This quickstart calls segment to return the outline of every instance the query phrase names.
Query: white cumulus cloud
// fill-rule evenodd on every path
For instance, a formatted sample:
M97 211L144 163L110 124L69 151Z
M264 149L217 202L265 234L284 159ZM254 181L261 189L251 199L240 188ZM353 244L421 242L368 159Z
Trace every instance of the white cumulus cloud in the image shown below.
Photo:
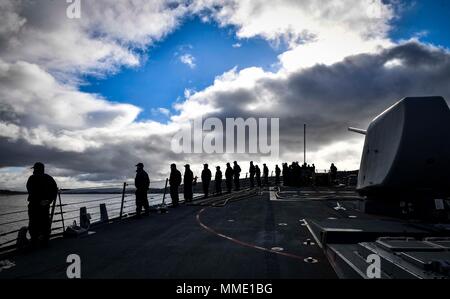
M205 160L222 165L226 160L258 161L260 157L227 154L223 156L177 155L170 150L171 137L194 118L209 116L221 118L280 117L280 131L281 161L299 160L299 150L302 146L302 123L309 123L309 157L320 168L326 168L331 161L338 163L338 168L358 168L362 138L346 132L346 126L367 126L371 119L394 101L406 96L442 95L450 99L450 55L448 50L414 40L397 43L390 40L389 34L396 11L395 5L381 0L270 1L254 0L200 0L191 2L154 0L83 1L82 19L67 19L65 12L68 4L64 1L29 1L1 0L0 5L0 152L0 188L23 188L28 166L37 161L45 162L65 187L103 182L118 182L134 176L134 163L143 162L150 168L152 177L160 179L166 176L171 162L182 163L189 162L197 172ZM107 76L123 67L138 67L145 58L152 55L150 46L178 28L183 17L198 15L205 21L215 20L220 26L234 26L237 39L262 38L276 46L284 42L289 48L279 56L279 69L271 73L257 66L241 69L235 68L217 76L213 84L201 90L186 90L184 100L174 99L173 112L163 107L153 111L170 119L167 123L138 119L141 108L131 104L115 103L99 95L82 92L77 87L85 74ZM187 53L193 47L187 46L180 49L179 60L193 69L196 65L195 57ZM267 161L271 166L278 161Z
M194 69L196 66L195 60L196 61L195 57L190 54L185 54L180 56L180 61L188 66L192 69Z

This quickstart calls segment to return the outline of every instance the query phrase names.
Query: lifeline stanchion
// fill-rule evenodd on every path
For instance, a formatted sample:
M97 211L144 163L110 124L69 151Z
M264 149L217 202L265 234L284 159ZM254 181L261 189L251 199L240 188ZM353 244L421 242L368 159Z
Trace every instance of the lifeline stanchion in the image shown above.
M159 210L160 213L167 213L167 207L165 203L165 199L166 195L167 187L169 179L167 177L166 179L164 191L162 202L162 203Z
M122 219L123 215L123 210L125 197L125 193L127 184L125 181L123 184L122 196L121 205L120 214L119 218Z
M60 208L61 218L63 231L65 231L64 216L63 210L62 207L61 193L62 192L58 191L59 204Z
M53 223L53 220L55 212L56 202L56 197L52 204L51 212L50 221L50 230L51 232L51 227ZM58 194L60 194L60 189L58 189ZM62 217L62 212L61 215Z

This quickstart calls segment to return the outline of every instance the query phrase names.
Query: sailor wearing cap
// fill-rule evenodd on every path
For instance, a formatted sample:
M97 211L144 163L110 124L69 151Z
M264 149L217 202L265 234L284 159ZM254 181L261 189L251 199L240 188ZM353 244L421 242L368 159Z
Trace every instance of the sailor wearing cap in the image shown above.
M179 185L180 187L182 181L181 172L177 169L176 164L172 164L171 167L171 171L169 179L170 189L170 193L172 201L172 207L176 208L179 204Z
M51 203L56 200L58 189L56 182L51 176L45 173L45 164L38 162L31 168L34 170L32 175L29 178L26 185L28 192L28 201L29 227L28 227L33 247L34 246L46 246L49 239L51 226L51 222L49 212Z
M136 218L140 218L143 207L145 211L144 215L149 215L150 210L149 205L148 198L147 194L149 189L150 183L149 177L147 173L144 169L144 163L139 163L135 166L137 167L135 181L136 193L135 191L136 199Z
M190 165L188 164L185 165L184 179L183 183L184 187L184 196L185 202L192 202L193 198L193 188L194 178L192 170L190 169Z
M204 195L205 198L208 198L209 194L209 188L212 176L211 170L207 167L209 167L208 164L204 164L204 168L201 175Z

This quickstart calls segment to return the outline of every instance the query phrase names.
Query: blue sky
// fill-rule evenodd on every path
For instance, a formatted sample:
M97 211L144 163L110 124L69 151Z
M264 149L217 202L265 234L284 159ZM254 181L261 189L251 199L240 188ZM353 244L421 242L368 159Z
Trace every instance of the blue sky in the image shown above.
M215 77L235 67L241 69L253 66L261 67L266 70L273 70L277 68L277 56L286 49L283 45L276 46L261 38L243 39L237 39L233 27L227 27L221 28L214 22L203 23L199 18L188 18L180 25L178 29L163 40L147 49L148 57L147 61L137 68L125 68L114 75L104 78L86 77L85 85L81 87L82 91L100 94L108 99L113 101L131 103L143 108L140 119L152 119L160 121L168 120L162 115L155 115L151 110L160 107L172 110L172 104L178 99L184 99L184 89L200 90L212 84ZM181 62L180 57L187 54L195 57L195 67L193 68Z
M92 182L109 181L113 172L117 179L134 175L133 165L140 161L152 166L151 171L154 178L159 180L167 174L169 162L188 163L200 169L205 157L187 154L174 155L170 143L173 133L199 114L216 116L231 115L236 118L269 116L266 101L276 99L275 112L281 118L280 147L284 151L276 162L300 160L297 149L303 147L297 125L313 119L309 156L318 167L326 168L332 160L343 169L359 168L363 137L347 133L347 126L365 127L386 106L407 95L438 94L450 100L449 73L450 51L438 51L429 43L450 49L450 0L348 0L339 2L310 0L250 1L204 1L186 1L186 6L167 6L171 1L126 0L116 1L103 0L85 1L82 19L67 21L66 1L27 1L3 0L6 18L0 17L0 39L5 45L0 52L0 114L8 117L0 119L0 142L0 186L23 188L24 173L29 173L31 164L39 160L57 169L69 187L78 182L89 184L84 174L93 173ZM185 89L201 91L212 84L215 78L235 67L239 70L251 67L259 67L275 75L248 72L227 82L228 88L213 88L208 92L187 100L176 113L171 109L176 101L183 101ZM428 65L419 72L403 72L404 68L417 68L412 62L420 58ZM139 66L132 68L137 51L129 45L147 45L138 54L143 58ZM162 123L136 122L137 107L129 105L116 105L110 101L132 104L143 109L137 121L152 119ZM171 122L167 115L155 113L156 108L170 109L177 117ZM314 33L318 39L299 44L305 33ZM277 47L269 42L285 37L291 48L283 44ZM211 165L221 162L222 155L209 158ZM390 52L409 59L393 59L385 54ZM345 57L361 54L360 63ZM249 39L238 40L236 28ZM415 37L419 38L419 42L399 43ZM356 78L351 74L362 74L367 80ZM209 113L211 107L217 108L221 113ZM243 87L246 92L246 101L241 101ZM113 74L107 72L116 67L122 67ZM348 71L342 74L337 62ZM369 67L373 61L386 63ZM322 64L321 68L307 69L316 64ZM214 21L231 26L221 28ZM393 48L377 52L389 44ZM106 100L101 102L95 94L103 96ZM183 55L193 58L181 62ZM399 76L393 85L392 76ZM393 2L395 9L385 5ZM82 175L74 180L73 174ZM213 20L205 23L201 18Z
M398 19L393 22L394 28L390 36L395 40L405 39L420 34L421 41L443 46L450 48L450 1L446 0L422 0L418 1L404 1L405 6Z
M99 94L112 101L132 103L144 109L139 119L153 119L159 121L167 121L166 116L156 114L151 110L160 107L171 110L174 102L183 98L185 89L200 90L208 86L213 82L215 77L236 66L240 69L252 66L262 67L266 70L272 70L276 68L277 56L284 51L286 47L272 45L264 39L256 38L237 40L233 26L221 28L214 22L203 23L198 17L186 19L177 29L162 41L145 50L149 57L143 64L136 68L125 68L113 75L103 78L85 77L85 85L81 87L82 91ZM413 37L418 35L422 41L444 46L450 48L450 20L449 16L450 8L450 1L444 0L406 2L399 17L393 21L393 29L391 33L391 38L396 41ZM190 54L195 60L195 68L190 67L180 61L180 56Z

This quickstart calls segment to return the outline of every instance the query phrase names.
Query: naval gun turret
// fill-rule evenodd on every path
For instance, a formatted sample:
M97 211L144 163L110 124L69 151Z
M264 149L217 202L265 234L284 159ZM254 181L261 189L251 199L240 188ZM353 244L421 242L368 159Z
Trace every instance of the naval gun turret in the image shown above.
M349 128L349 130L366 136L358 178L357 191L371 200L390 201L401 201L406 200L419 201L428 199L445 198L450 195L450 110L443 97L409 97L401 100L386 110L373 120L367 130Z

